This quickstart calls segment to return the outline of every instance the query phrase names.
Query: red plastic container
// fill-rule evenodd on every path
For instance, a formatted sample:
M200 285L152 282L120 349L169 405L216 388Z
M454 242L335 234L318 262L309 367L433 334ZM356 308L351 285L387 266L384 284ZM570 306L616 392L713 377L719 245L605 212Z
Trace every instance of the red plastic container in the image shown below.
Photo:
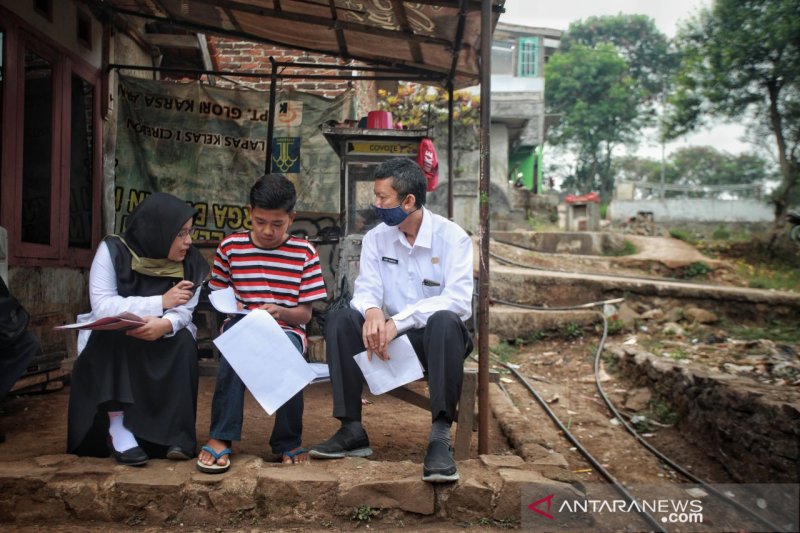
M393 120L392 113L388 111L376 110L368 112L367 125L367 129L393 129Z

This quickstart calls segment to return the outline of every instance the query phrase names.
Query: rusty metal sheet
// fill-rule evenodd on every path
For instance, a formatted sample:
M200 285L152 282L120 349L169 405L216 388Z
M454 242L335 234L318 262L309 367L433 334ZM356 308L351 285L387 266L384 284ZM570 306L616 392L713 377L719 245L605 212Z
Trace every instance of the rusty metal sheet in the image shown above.
M452 80L455 86L467 86L479 83L480 0L424 0L415 2L400 0L84 0L97 9L113 12L126 16L138 16L193 30L262 42L380 65L398 67L409 72L419 71ZM495 26L505 0L493 0L493 26Z

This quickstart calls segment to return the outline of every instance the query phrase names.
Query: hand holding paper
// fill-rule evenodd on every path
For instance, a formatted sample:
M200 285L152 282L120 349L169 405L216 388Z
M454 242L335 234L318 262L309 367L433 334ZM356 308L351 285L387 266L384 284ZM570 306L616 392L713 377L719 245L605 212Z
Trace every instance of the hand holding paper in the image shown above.
M362 372L372 394L378 395L421 378L425 375L423 369L411 344L406 336L402 336L395 339L388 345L389 359L385 360L378 357L373 357L370 362L366 351L360 353L355 356L355 360Z
M213 341L234 369L259 404L271 415L281 406L315 378L316 374L291 342L284 331L266 311L254 310L219 336Z
M242 310L238 309L237 303L233 287L229 287L225 289L216 290L209 292L209 301L216 310L222 313L229 314L246 314L250 312L247 310Z

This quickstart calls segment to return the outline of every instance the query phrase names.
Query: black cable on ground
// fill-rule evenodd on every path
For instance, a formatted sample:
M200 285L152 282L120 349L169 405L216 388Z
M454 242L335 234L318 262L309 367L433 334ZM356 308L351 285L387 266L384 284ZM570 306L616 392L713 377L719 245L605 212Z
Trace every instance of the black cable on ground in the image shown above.
M779 532L785 530L769 521L689 472L650 444L631 426L626 422L605 392L600 381L600 356L604 348L608 331L608 321L604 313L600 312L603 322L603 333L595 354L594 366L595 382L598 391L609 409L631 435L644 447L668 466L688 479L701 486L727 503L774 531ZM517 370L505 363L501 364L514 374L529 391L567 438L594 467L626 498L632 498L628 492L621 486L605 468L601 466L567 429L534 388ZM624 301L624 297L615 299L588 303L575 306L557 307L544 307L521 304L494 299L494 302L528 309L557 311L578 310ZM659 531L666 532L652 516L643 512L643 516Z
M583 446L564 425L546 402L530 384L521 373L509 365L504 363L503 365L514 374L535 398L551 419L563 433L566 438L572 443L589 463L625 498L628 503L636 503L633 497L612 474L605 469ZM663 533L668 533L656 519L637 505L635 505L639 513L655 531Z
M645 440L621 415L603 389L600 379L600 358L607 336L607 317L601 312L603 322L603 334L595 355L594 366L595 381L598 391L611 412L625 429L643 446L654 455L671 468L693 482L700 485L705 489L719 497L724 502L728 503L757 521L777 532L784 530L766 519L755 513L749 508L734 500L685 469L673 461Z

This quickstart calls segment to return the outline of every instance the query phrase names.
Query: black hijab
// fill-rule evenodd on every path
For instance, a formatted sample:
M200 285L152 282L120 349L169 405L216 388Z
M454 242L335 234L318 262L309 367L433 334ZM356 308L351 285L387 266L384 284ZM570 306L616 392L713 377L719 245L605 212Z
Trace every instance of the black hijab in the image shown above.
M118 293L123 296L147 296L164 293L179 279L149 276L135 272L131 269L132 257L128 247L140 258L155 259L165 259L178 233L187 220L196 216L197 211L182 200L170 194L157 192L147 197L127 218L126 229L123 234L124 244L117 238L107 239L118 278ZM191 245L183 262L184 279L200 284L209 273L209 265L196 248Z

